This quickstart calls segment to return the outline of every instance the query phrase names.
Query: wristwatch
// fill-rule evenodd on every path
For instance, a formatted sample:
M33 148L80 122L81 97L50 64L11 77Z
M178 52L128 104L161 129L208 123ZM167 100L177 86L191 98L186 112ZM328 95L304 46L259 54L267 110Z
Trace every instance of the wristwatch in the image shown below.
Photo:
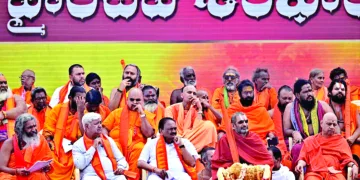
M179 148L182 149L180 148L185 148L185 146L184 145L180 145Z
M117 87L117 90L119 93L123 93L123 91L118 88Z

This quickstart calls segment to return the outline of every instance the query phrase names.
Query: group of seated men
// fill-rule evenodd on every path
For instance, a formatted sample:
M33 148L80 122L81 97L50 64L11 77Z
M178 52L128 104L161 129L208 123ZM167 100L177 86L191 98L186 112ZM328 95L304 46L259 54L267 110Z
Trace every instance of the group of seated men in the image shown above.
M84 68L77 63L69 67L69 81L63 86L56 89L50 98L44 88L35 86L35 73L31 70L25 70L20 76L22 87L12 90L8 87L5 75L0 73L0 177L4 179L103 179L140 179L146 170L147 179L200 179L217 179L217 170L221 167L226 168L237 162L255 165L269 165L272 169L272 179L293 179L301 173L305 173L305 179L344 179L344 168L352 167L352 178L357 178L360 153L360 119L359 106L355 101L360 99L360 88L350 84L345 70L339 67L332 70L330 74L331 84L326 88L324 84L324 72L318 69L311 70L308 80L297 79L292 88L286 85L280 87L278 91L269 83L270 75L267 69L256 68L251 81L247 79L240 81L240 74L236 68L230 67L223 72L223 86L216 89L213 94L206 89L196 86L197 82L195 71L190 67L181 68L180 78L184 86L172 92L169 107L159 98L159 88L141 83L141 72L138 66L131 64L124 66L122 80L119 86L113 89L109 98L103 94L100 76L95 73L90 73L85 77ZM37 161L52 161L36 170L32 167ZM77 168L80 172L80 177L77 176Z

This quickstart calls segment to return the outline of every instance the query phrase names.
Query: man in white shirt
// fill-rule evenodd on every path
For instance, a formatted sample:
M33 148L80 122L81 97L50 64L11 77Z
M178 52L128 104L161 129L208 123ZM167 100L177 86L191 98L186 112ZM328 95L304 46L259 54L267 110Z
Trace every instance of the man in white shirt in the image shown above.
M128 169L128 164L125 159L125 158L117 147L113 139L101 133L102 128L101 121L101 115L97 113L92 113L92 112L84 115L82 119L82 123L84 128L84 136L82 137L74 143L72 151L75 166L80 169L81 175L81 179L86 180L101 180L105 179L110 180L126 180L125 176L123 175L124 171Z
M149 172L148 180L158 180L165 179L165 177L169 179L184 180L188 180L195 179L197 176L195 166L198 155L196 150L193 144L189 140L181 138L176 135L176 124L174 119L166 117L160 120L159 124L159 128L160 136L154 139L148 140L143 149L140 155L138 162L138 168L144 169Z
M68 97L69 93L73 86L83 86L86 90L87 93L88 89L88 88L85 84L84 86L85 80L85 75L84 68L79 64L73 64L73 65L69 67L69 81L63 86L58 87L54 92L52 96L49 104L52 108L56 106L57 104L62 103L68 102Z
M280 150L275 146L272 146L268 148L269 153L271 154L274 160L274 166L272 172L272 179L275 180L295 180L295 178L294 174L290 171L288 167L282 165L281 163L282 159L282 155Z

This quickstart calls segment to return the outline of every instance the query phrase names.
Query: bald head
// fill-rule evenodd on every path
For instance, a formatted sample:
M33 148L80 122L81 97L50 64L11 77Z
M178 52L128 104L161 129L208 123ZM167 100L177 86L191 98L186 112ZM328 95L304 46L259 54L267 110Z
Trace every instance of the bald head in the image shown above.
M34 71L33 71L29 69L25 69L27 70L23 71L20 78L21 78L21 81L22 87L23 85L26 90L31 90L32 86L34 85L35 79L35 75Z
M137 110L136 109L136 106L140 104L142 106L144 106L143 94L141 90L138 88L133 88L131 89L130 89L127 100L127 104L129 109L133 111Z
M323 120L321 122L322 134L325 136L331 136L335 134L335 133L339 133L338 119L337 118L335 114L331 112L327 112L323 117Z
M183 99L183 103L187 104L192 102L191 101L191 100L197 97L196 96L197 91L195 87L191 85L188 85L184 87L183 90L183 91L181 95Z

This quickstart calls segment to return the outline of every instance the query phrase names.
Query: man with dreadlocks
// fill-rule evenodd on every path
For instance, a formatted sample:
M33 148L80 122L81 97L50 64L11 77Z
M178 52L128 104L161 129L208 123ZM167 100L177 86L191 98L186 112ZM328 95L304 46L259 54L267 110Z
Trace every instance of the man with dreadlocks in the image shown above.
M0 175L1 179L14 179L41 180L45 180L49 178L46 174L50 169L50 165L43 167L41 170L33 172L28 171L27 169L34 165L38 161L46 161L52 159L51 151L45 138L38 133L37 128L38 124L36 118L30 114L26 113L19 116L18 117L15 122L15 134L13 137L6 140L3 145L0 152L0 171Z
M294 168L294 166L300 152L302 145L302 141L309 136L315 135L321 132L320 122L323 118L323 115L328 112L333 112L329 105L323 101L316 100L310 82L306 80L302 79L298 79L294 85L294 90L295 98L294 102L290 103L286 106L285 111L283 116L284 130L284 135L288 137L292 137L294 141L295 145L292 149L291 153L293 160L292 164Z

